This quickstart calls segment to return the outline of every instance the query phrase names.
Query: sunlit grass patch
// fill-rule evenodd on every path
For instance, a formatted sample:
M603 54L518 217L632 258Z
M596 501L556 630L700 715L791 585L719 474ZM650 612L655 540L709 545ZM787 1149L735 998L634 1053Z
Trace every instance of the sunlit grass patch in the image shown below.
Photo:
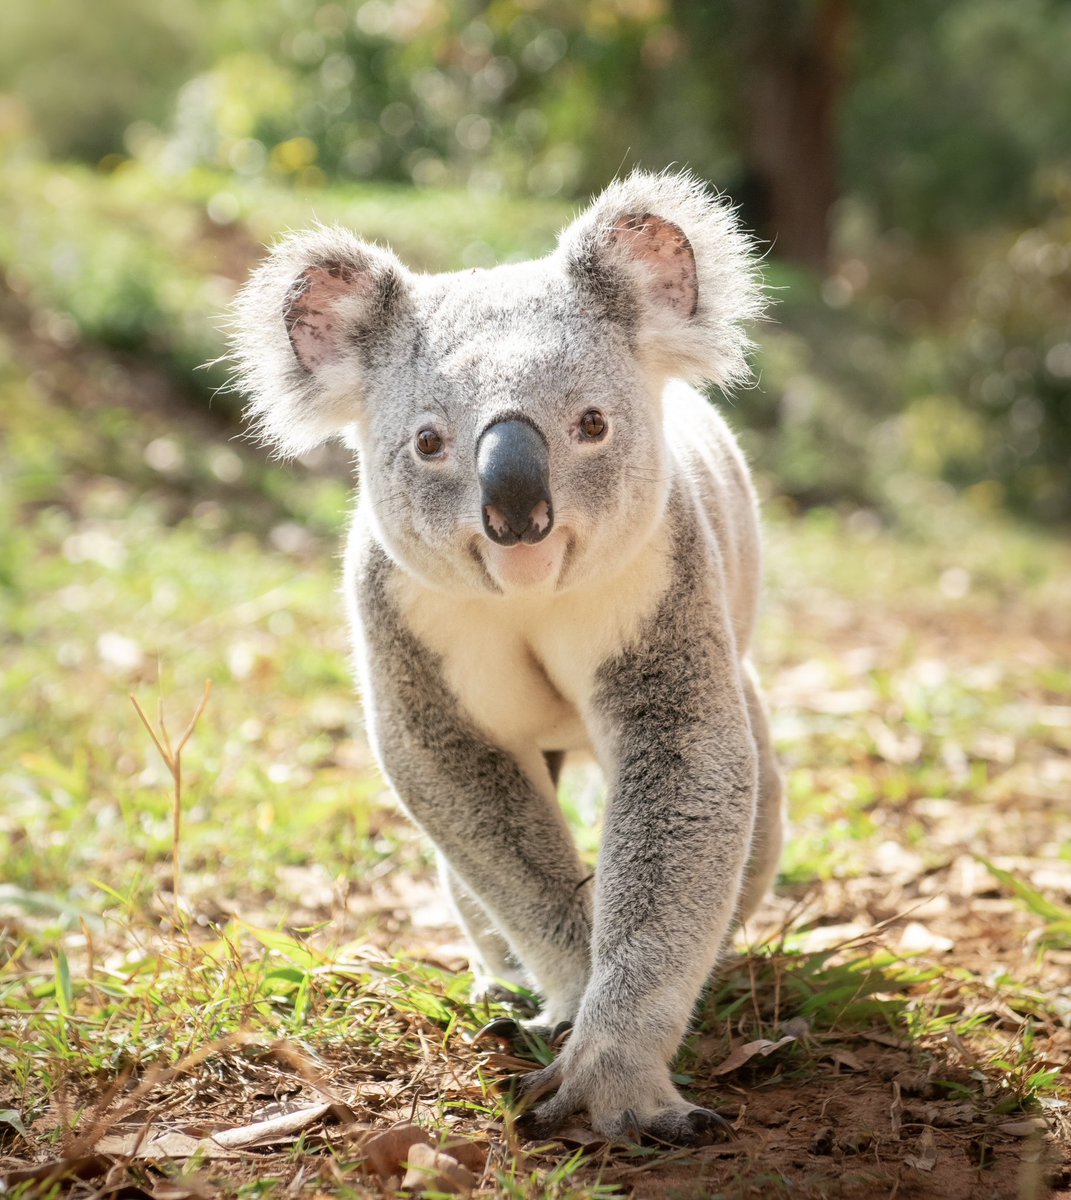
M1042 951L1048 948L1071 949L1071 907L1054 901L1011 872L983 859L982 863L993 876L1016 896L1030 912L1042 919L1043 925L1037 937L1037 944Z
M1053 1055L1068 1014L1060 999L1007 975L988 979L975 970L907 957L883 945L881 932L818 952L791 948L806 935L792 936L727 963L712 984L701 1011L701 1035L686 1044L680 1059L680 1082L714 1089L724 1081L773 1089L793 1080L802 1087L833 1072L865 1072L868 1068L858 1057L867 1049L893 1048L899 1055L898 1086L934 1098L969 1100L980 1119L993 1121L1015 1113L1034 1114L1062 1111L1071 1101L1071 1085L1064 1060Z
M470 1029L477 1020L466 1000L469 977L425 962L375 953L366 946L321 948L300 937L235 921L195 938L190 931L159 932L112 927L110 937L84 946L74 960L58 949L50 962L26 968L15 954L0 974L0 1001L14 1028L4 1040L5 1060L24 1080L53 1086L66 1077L88 1080L98 1071L158 1063L171 1067L188 1056L239 1036L304 1038L320 1046L343 1042L361 1058L360 1050L411 1036L411 1022L416 1017L423 1035L440 1045L459 1024Z

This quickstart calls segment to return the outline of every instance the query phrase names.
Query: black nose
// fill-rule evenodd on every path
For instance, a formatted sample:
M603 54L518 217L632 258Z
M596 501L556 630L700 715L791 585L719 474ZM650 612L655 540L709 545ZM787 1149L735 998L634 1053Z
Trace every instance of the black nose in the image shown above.
M553 512L549 487L549 451L544 437L527 421L512 419L491 424L482 434L477 447L476 466L481 489L481 506L484 529L490 539L498 544L508 546L521 542L532 544L542 540L550 531L553 524Z

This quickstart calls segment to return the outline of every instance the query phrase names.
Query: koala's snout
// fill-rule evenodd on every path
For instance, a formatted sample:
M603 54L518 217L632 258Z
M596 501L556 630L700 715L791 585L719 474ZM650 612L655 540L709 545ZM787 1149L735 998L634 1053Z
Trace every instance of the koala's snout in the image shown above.
M499 545L511 546L521 542L532 545L546 537L553 525L553 512L549 484L549 450L543 435L526 420L508 419L494 423L485 429L478 442L476 460L477 474L481 489L481 510L484 529L490 539Z

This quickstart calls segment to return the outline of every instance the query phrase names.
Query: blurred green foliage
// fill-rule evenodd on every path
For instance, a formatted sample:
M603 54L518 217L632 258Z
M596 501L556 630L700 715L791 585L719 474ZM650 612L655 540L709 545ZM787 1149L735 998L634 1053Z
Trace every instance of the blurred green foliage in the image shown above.
M48 0L44 7L17 3L0 8L0 80L29 116L32 129L52 155L96 160L108 154L156 150L173 166L206 165L247 175L296 176L306 183L368 178L431 185L475 183L480 189L575 194L596 189L630 160L657 167L679 160L726 187L742 174L740 126L750 103L739 62L759 42L820 21L834 2L843 13L847 32L838 48L838 133L843 193L865 203L879 223L926 237L1043 214L1069 185L1071 86L1071 7L1062 0L919 0L908 6L889 0L787 0L774 12L743 0L599 0L579 6L562 0L370 0L338 4L316 0L174 0L165 7L143 0L95 0L91 15L80 0ZM776 15L777 31L756 27Z
M901 229L930 243L1002 221L1023 222L1042 217L1067 200L1071 181L1071 71L1071 7L1063 0L914 0L910 5L880 0L858 6L857 36L841 130L844 180L852 192L864 197L880 227Z
M973 236L943 255L924 256L894 238L857 242L830 276L820 282L769 264L768 277L783 299L772 311L776 326L759 331L760 388L736 397L734 411L749 450L783 490L805 502L856 501L899 513L920 512L920 498L935 480L964 491L979 510L1003 508L1051 521L1071 517L1071 332L1065 315L1071 311L1071 215L1062 213L1021 232L1002 229Z
M732 398L730 412L758 463L799 503L840 500L890 511L911 510L934 480L965 489L982 508L1004 506L1048 520L1071 517L1071 123L1071 4L1049 0L786 1L776 30L769 25L770 5L737 0L598 0L579 6L560 0L369 0L339 4L310 0L176 0L164 7L138 0L51 0L0 6L0 141L6 186L0 194L0 258L10 285L36 307L59 341L75 336L160 355L203 397L225 374L195 370L222 351L218 315L264 239L313 217L344 220L430 269L484 264L543 251L576 199L634 161L654 168L681 161L749 205L752 201L746 127L756 85L745 64L786 50L834 12L844 19L833 72L840 197L832 212L833 252L824 279L785 266L774 243L768 267L776 322L761 331L760 388ZM43 167L43 158L82 160L96 170Z

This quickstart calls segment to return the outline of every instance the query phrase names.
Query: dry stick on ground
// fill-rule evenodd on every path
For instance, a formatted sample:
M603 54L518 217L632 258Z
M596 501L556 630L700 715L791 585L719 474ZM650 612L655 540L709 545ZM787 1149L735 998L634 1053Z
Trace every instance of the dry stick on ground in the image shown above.
M140 719L149 733L172 777L173 783L173 894L175 927L179 927L181 920L180 893L180 861L182 793L181 759L183 750L193 733L207 704L211 691L211 680L206 680L202 697L194 713L174 748L166 727L161 697L158 713L158 729L153 727L136 697L131 693L129 697Z

